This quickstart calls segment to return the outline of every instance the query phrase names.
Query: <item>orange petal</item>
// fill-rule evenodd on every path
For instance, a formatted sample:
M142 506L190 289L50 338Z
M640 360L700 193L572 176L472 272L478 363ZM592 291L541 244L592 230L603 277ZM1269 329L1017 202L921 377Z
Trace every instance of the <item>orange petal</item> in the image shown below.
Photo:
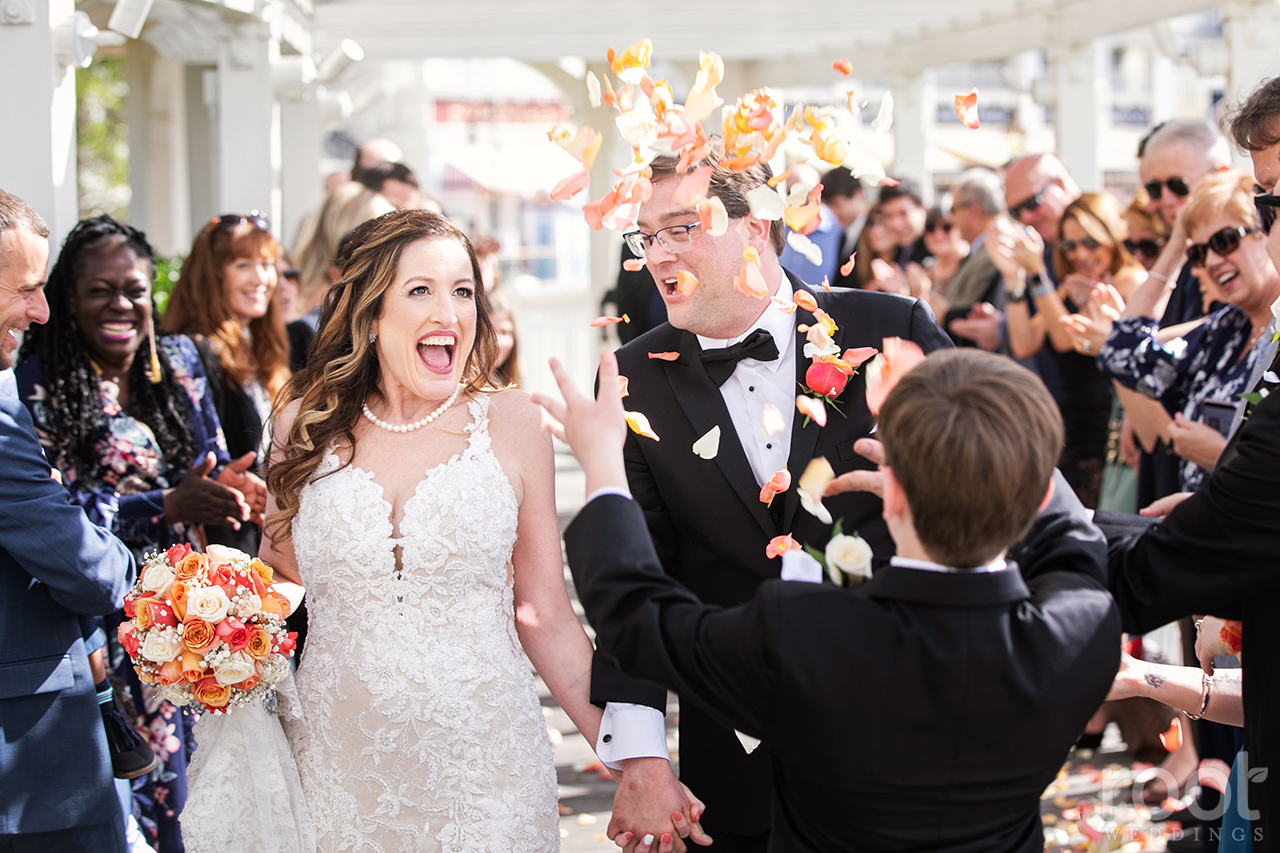
M727 231L728 223L728 215L723 203L718 197L713 196L698 204L699 223L701 230L709 236L714 237L722 236Z
M590 326L595 327L600 327L622 323L630 323L628 315L624 314L620 317L608 316L601 316L591 321Z
M852 273L855 263L856 255L856 251L850 255L848 261L840 267L841 276L848 276Z
M855 100L855 90L847 90L846 93L847 107L850 113L855 117L860 114L860 107Z
M791 474L785 468L774 473L770 479L761 489L759 500L769 506L776 495L787 491L791 484Z
M775 188L789 177L791 173L791 169L789 168L769 179L767 183L770 188Z
M644 437L650 438L656 441L660 440L658 436L653 430L646 416L638 412L630 412L624 411L624 419L631 430L637 434Z
M764 299L769 295L767 285L763 278L758 264L746 262L733 280L734 286L737 291L750 298Z
M678 270L676 278L676 288L678 293L683 296L686 296L693 292L698 283L696 276L690 272L683 270Z
M619 375L617 378L618 389L620 399L629 396L629 379L625 376Z
M957 115L965 126L971 129L977 129L980 125L977 110L977 103L978 95L976 87L972 92L967 95L956 94L955 99L955 108Z
M724 103L723 99L717 95L715 87L722 81L724 70L723 60L718 54L700 52L699 61L700 68L684 105L685 111L693 123L698 124Z
M707 196L710 181L713 171L713 167L707 166L692 170L681 179L672 196L672 203L684 207L692 207L696 205Z
M867 405L872 414L878 414L889 394L903 375L926 358L921 348L914 342L897 338L884 338L881 352L877 357L867 362L864 371Z
M799 412L817 423L820 428L826 425L826 408L822 401L813 397L806 395L798 395L796 399L796 407Z
M638 41L631 45L618 56L611 46L607 52L607 58L611 69L615 75L621 75L622 71L632 68L640 68L649 67L652 49L652 42L646 38Z
M878 353L877 349L873 347L861 347L848 349L843 354L842 359L855 367L860 365Z
M832 63L833 69L845 76L851 75L852 71L852 65L850 60L842 58Z
M786 314L793 314L798 306L795 302L784 300L774 295L771 299L774 305L781 311Z
M775 537L770 541L766 549L766 554L769 559L773 559L779 557L784 553L791 550L800 550L801 546L792 538L791 533L786 535Z
M791 230L800 232L807 235L817 228L820 223L820 206L807 204L803 206L786 206L783 216L784 221Z
M1174 753L1178 751L1182 743L1182 729L1180 717L1174 716L1170 727L1167 731L1159 735L1160 742L1169 753Z
M578 193L586 189L589 184L590 176L586 169L582 169L558 182L552 190L550 196L553 200L566 201Z
M645 267L646 261L641 258L629 258L623 261L623 267L626 271L633 272L637 272Z
M670 362L676 361L680 356L680 352L648 352L648 358L653 359L657 359Z
M798 306L811 313L816 311L818 307L815 297L806 290L797 289L794 294L795 301Z
M822 283L823 290L827 292L831 292L831 287L828 276L825 274Z

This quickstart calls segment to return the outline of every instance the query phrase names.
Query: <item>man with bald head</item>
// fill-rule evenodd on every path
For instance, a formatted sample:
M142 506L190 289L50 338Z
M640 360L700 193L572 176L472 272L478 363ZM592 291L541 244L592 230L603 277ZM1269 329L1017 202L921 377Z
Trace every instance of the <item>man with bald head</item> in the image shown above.
M1065 208L1080 195L1080 189L1061 160L1053 154L1043 153L1022 156L1011 161L1005 169L1005 199L1010 216L1027 226L1034 228L1049 246L1057 241L1059 224Z

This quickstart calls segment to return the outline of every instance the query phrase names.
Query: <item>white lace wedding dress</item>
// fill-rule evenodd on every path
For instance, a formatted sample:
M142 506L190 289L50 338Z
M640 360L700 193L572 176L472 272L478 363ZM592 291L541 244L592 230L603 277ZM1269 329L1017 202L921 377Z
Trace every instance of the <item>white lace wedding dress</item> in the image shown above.
M297 682L305 723L295 745L302 782L321 851L502 853L559 850L555 772L546 728L531 673L522 656L514 626L513 596L508 566L516 536L517 508L514 492L491 448L487 428L488 398L468 401L472 421L466 450L426 473L405 506L398 539L392 537L391 508L371 474L349 465L304 487L292 531L298 566L307 591L308 633ZM341 464L329 451L316 473L334 472ZM401 571L396 570L394 548L402 545Z

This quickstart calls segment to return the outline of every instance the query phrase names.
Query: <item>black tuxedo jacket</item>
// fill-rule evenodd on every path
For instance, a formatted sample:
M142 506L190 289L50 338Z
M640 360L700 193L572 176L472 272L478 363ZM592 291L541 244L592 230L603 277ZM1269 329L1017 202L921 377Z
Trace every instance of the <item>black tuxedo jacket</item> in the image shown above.
M696 335L664 324L618 350L620 373L630 379L625 408L645 414L661 440L657 442L629 433L624 450L630 487L643 512L663 567L704 601L729 607L750 600L762 582L779 576L782 561L765 556L770 539L790 531L799 543L825 547L832 529L800 507L795 485L766 507L718 387L705 374ZM730 728L714 721L698 708L680 709L681 778L708 806L708 830L713 836L717 827L741 835L768 830L769 775L766 746L748 756ZM833 337L841 349L880 345L886 336L915 340L926 352L951 345L924 302L878 292L811 290L791 276L793 288L808 289L840 328ZM837 401L844 417L829 409L826 428L809 423L793 409L792 442L788 466L796 481L812 458L824 455L838 474L875 467L853 451L854 441L871 433L875 421L865 404L865 384L861 371L851 379ZM874 549L878 563L887 562L893 551L877 497L853 492L824 502L846 532L858 531ZM664 708L666 690L628 679L597 656L592 672L592 698L595 703L630 702ZM722 430L718 455L710 461L693 455L692 444L718 424ZM796 382L803 383L810 360L803 357L804 335L796 332ZM648 358L649 352L680 352L679 360L671 362ZM815 323L814 315L797 308L795 325Z
M1201 488L1156 525L1138 519L1127 531L1122 523L1105 527L1110 541L1111 586L1129 631L1145 631L1192 613L1243 620L1242 653L1246 748L1251 777L1248 793L1249 807L1261 812L1261 837L1255 837L1254 851L1280 850L1280 731L1268 715L1280 712L1280 565L1280 394L1272 394L1256 405L1234 439L1235 455L1216 469Z
M682 696L682 716L698 708L727 729L736 728L770 744L773 785L771 851L927 851L1037 853L1044 847L1038 799L1110 687L1119 659L1120 623L1114 604L1099 579L1106 555L1101 536L1078 525L1079 535L1062 538L1061 520L1042 520L1032 532L1031 552L1056 554L1022 574L1015 567L996 573L940 573L887 566L856 590L779 580L763 584L749 603L728 609L708 605L663 572L636 504L620 496L602 496L590 502L565 533L569 562L586 615L596 628L600 652L614 657L626 671L668 685ZM1079 503L1067 490L1058 503L1082 514Z

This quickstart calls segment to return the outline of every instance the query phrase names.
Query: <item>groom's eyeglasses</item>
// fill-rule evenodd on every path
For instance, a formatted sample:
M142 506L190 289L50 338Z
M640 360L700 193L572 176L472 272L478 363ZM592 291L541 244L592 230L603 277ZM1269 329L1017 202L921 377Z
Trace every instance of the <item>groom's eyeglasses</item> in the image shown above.
M698 223L684 225L669 226L650 234L637 230L623 235L624 241L630 250L639 258L646 258L646 249L656 241L666 251L673 254L677 254L687 249L692 242L692 236L691 232L699 227Z
M1207 256L1210 249L1220 257L1225 257L1238 249L1244 236L1262 230L1259 226L1248 228L1238 226L1224 228L1211 235L1205 243L1199 243L1190 245L1187 250L1188 261L1194 267L1204 267L1207 261Z

